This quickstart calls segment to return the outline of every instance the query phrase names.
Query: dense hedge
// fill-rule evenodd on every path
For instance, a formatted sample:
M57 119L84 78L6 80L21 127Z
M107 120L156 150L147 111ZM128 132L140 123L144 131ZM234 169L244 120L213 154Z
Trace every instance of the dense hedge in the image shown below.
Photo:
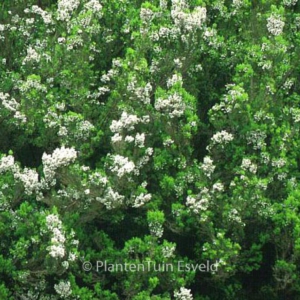
M149 2L124 0L2 0L0 6L0 299L128 299L139 300L300 299L300 191L299 186L300 138L299 134L300 114L299 78L300 72L300 5L297 0L252 1L248 0L154 0ZM144 266L146 270L127 269L128 266ZM202 270L200 264L216 267ZM116 265L125 269L113 270Z

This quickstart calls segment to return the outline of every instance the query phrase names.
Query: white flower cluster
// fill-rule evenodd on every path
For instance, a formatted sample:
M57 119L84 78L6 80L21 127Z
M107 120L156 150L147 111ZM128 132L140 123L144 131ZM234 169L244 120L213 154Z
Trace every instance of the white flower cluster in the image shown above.
M134 171L135 176L140 174L140 170L143 166L149 162L151 155L152 157L153 152L153 148L149 147L145 149L145 155L140 158L140 160L136 163L136 167Z
M257 170L257 165L253 163L252 162L251 160L247 158L243 158L242 162L241 167L243 170L248 170L250 172L255 174Z
M99 186L99 185L103 186L107 185L108 181L107 177L98 172L93 172L95 173L89 174L89 181L91 184Z
M190 209L192 211L196 214L198 214L202 211L206 211L207 210L209 205L209 201L211 198L209 194L209 190L206 188L204 188L200 193L195 196L188 196L186 202L186 204Z
M125 112L123 112L120 119L118 121L114 120L113 120L111 125L110 127L111 131L115 133L112 137L111 140L113 144L115 144L123 141L123 140L128 143L135 141L135 145L139 147L139 148L143 148L144 146L146 135L143 133L136 133L135 137L130 135L126 135L124 138L124 131L130 131L134 130L136 124L141 123L149 123L149 116L143 116L142 118L138 118L136 115L132 115L128 114Z
M173 140L169 137L167 138L163 141L163 145L167 147L171 146L174 142L174 140Z
M64 138L64 142L76 139L77 141L80 140L84 141L89 138L91 134L95 127L90 121L86 120L79 114L64 114L58 113L54 110L63 111L65 110L65 103L57 103L56 106L49 109L43 119L46 127L51 128L57 128L58 130L57 135Z
M259 65L262 69L263 70L270 70L272 67L272 61L268 60L264 61L262 61L258 63L258 67Z
M155 236L156 237L161 238L163 234L164 231L163 226L160 222L150 222L149 225L149 227L151 235Z
M300 122L300 109L298 108L292 108L291 107L290 112L292 115L292 117L295 123L296 123Z
M59 284L55 284L54 287L54 288L58 295L62 298L67 298L72 294L71 285L69 281L60 281Z
M41 57L39 53L33 48L30 45L27 49L27 54L22 63L24 65L29 62L34 62L38 63L39 62Z
M146 87L138 87L137 85L137 81L135 77L133 77L127 86L127 91L133 94L134 95L130 96L130 99L134 100L138 99L140 101L145 104L149 104L151 100L150 98L152 89L152 87L151 83L148 82L145 86Z
M69 21L71 17L73 11L77 9L80 3L80 1L78 0L58 0L58 6L57 15L57 19L63 21Z
M23 123L25 123L27 119L26 120L26 116L19 111L18 110L20 106L20 105L14 98L10 98L9 94L7 93L3 94L5 93L0 92L0 100L3 106L8 110L15 113L14 116L15 119L19 120Z
M151 22L155 15L155 14L151 9L145 8L141 8L140 13L140 17L143 23L148 24Z
M50 183L50 185L54 185L56 181L54 180L55 172L56 170L61 167L66 166L71 163L74 162L77 156L77 153L74 148L67 148L63 147L55 149L52 155L47 155L49 154L44 153L42 157L43 167L45 177L45 181L47 181L43 183Z
M205 175L209 178L210 178L215 169L215 166L213 165L213 161L209 156L205 156L203 162L203 163L200 168L202 169Z
M222 183L218 182L216 183L214 183L212 187L212 191L215 192L223 192L224 190L224 185Z
M116 142L120 140L120 141L122 140L122 136L121 136L118 134L117 134L113 136L112 139L113 140ZM130 143L134 141L134 137L132 136L126 136L124 140L126 140L124 141Z
M283 86L283 89L286 90L290 90L294 84L295 83L295 79L294 78L292 79L290 78L286 80Z
M159 41L160 38L165 39L176 40L180 34L181 33L179 28L175 27L173 27L169 28L163 26L159 28L158 31L153 31L150 35L150 40L154 42ZM157 53L159 53L163 50L159 47L155 48L154 47L154 51Z
M160 4L159 5L162 10L168 9L167 8L168 4L168 0L160 0Z
M272 166L276 167L277 168L281 168L285 166L286 164L286 160L282 158L280 158L276 160L272 160Z
M175 299L178 300L193 300L193 295L192 297L191 290L189 289L187 289L183 287L181 287L179 291L175 291L174 294Z
M90 0L89 2L84 5L84 7L88 10L90 10L95 13L99 13L102 9L102 5L100 4L98 0Z
M145 138L145 134L143 133L139 134L141 133L137 133L135 137L135 145L139 147L140 148L144 147Z
M179 117L184 114L185 108L185 104L183 101L182 96L175 92L174 94L170 95L165 99L161 98L156 99L155 105L155 109L159 111L164 113L169 114L170 118Z
M81 139L86 140L90 135L92 131L95 128L93 124L86 120L82 120L76 124L76 129L74 137L78 139L78 138Z
M224 97L224 101L227 103L234 102L240 98L245 91L242 87L234 85L235 84L228 84L227 86L226 84L227 93Z
M186 12L187 6L186 2L183 0L172 0L171 16L174 22L177 27L182 27L183 31L190 32L195 30L201 28L206 18L206 8L202 7L196 7L192 12L188 13Z
M113 155L112 157L113 161L113 165L110 168L111 171L115 173L116 173L119 178L123 177L126 174L130 174L135 169L135 165L134 162L130 161L129 160L128 158L120 155Z
M298 1L299 0L283 0L283 4L286 6L290 7L296 5Z
M43 121L45 124L46 128L54 128L59 126L58 120L60 119L59 115L54 111L50 109L49 108L46 114L43 119Z
M224 131L220 131L213 135L213 138L212 136L211 141L215 144L226 144L233 140L234 136L230 133L226 132L228 131L222 130Z
M259 150L263 149L266 145L266 144L265 140L267 136L265 132L260 130L256 130L248 133L246 138L248 144L253 144L253 149L255 150Z
M51 244L47 249L48 250L51 257L56 258L61 258L65 256L65 245L64 247L65 240L65 236L63 232L62 226L62 222L59 219L57 215L51 214L46 217L46 225L49 231L52 233Z
M285 23L281 19L279 15L272 14L267 20L267 28L270 33L276 36L282 34Z
M14 112L19 108L20 104L13 98L10 99L10 95L7 93L0 92L0 100L2 104L6 109L11 111Z
M6 26L4 24L0 24L0 32L3 32L4 31Z
M152 196L152 195L148 193L149 194L142 193L141 194L135 197L134 198L134 202L132 206L136 208L143 206L143 205L151 200Z
M9 156L3 156L0 160L0 174L4 172L11 171L13 171L15 167L14 161L14 157L11 155L7 155Z
M227 86L226 84L227 93L224 97L222 102L221 103L215 104L212 108L213 111L221 111L225 113L231 113L234 109L238 109L240 106L239 101L244 100L242 96L245 92L245 91L242 87L234 85L235 84L228 84Z
M238 9L242 7L244 2L243 0L233 0L232 2L232 6L236 9Z
M21 81L17 82L21 85L19 85L19 89L22 93L30 91L31 89L35 89L40 92L46 92L47 90L46 86L42 84L41 83L41 79L39 78L35 78L28 76L30 77L27 77L26 81Z
M206 198L204 198L204 197L199 200L197 196L196 197L190 196L188 196L186 201L186 205L190 208L193 213L198 214L199 212L207 210L209 204L209 200Z
M136 115L128 114L128 113L124 111L121 116L121 117L118 121L114 120L113 120L111 125L110 126L110 130L115 133L121 133L123 129L125 129L129 131L133 130L135 125L140 122L140 117L139 119Z
M243 223L239 213L236 209L232 209L232 211L231 209L228 215L228 219L231 221L236 222L243 225L244 226L245 224Z
M125 197L117 192L113 191L114 190L110 187L108 187L105 193L104 197L96 197L96 201L98 201L106 206L107 210L108 208L109 210L119 206L122 204Z
M183 83L182 78L183 77L179 74L174 74L172 77L167 80L167 87L170 88L174 86L174 85L179 83L181 87Z
M39 178L38 173L34 170L26 168L22 171L21 172L17 166L15 170L14 177L15 179L21 181L25 189L25 194L30 195L35 191L38 192L40 188Z
M32 13L37 14L41 16L45 24L51 24L53 22L51 13L49 13L38 6L37 5L33 5L30 10L28 8L23 11L26 13Z
M19 166L15 164L14 159L14 157L10 155L6 156L5 156L0 159L0 174L4 172L11 171L13 172L14 178L18 181L22 183L25 189L25 194L30 195L34 192L38 192L41 186L40 186L38 173L34 170L26 168L23 169L25 170L21 170Z
M164 257L164 258L168 258L172 257L175 251L176 247L177 246L173 245L171 246L164 246L162 249L162 253Z

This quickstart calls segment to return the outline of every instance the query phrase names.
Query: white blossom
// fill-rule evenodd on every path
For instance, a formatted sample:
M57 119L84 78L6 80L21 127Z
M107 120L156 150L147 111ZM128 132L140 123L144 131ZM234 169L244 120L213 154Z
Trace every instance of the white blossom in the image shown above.
M299 0L283 0L283 4L286 6L290 7L296 5L298 1Z
M183 83L182 80L182 76L179 74L174 74L172 77L167 80L167 87L170 88L176 84L180 84L181 87Z
M163 226L160 222L150 222L149 225L149 227L151 235L155 236L156 237L161 238L163 234L164 231Z
M57 15L57 19L63 21L69 21L73 12L73 11L77 9L80 3L80 1L78 0L58 0L58 6Z
M150 201L152 197L151 194L147 194L141 193L141 194L135 197L134 200L134 204L132 206L136 208L143 206L145 203Z
M53 230L55 228L61 228L61 226L62 224L57 215L51 214L46 217L46 223L47 227L49 230Z
M256 173L257 169L257 165L252 163L252 161L251 160L247 158L243 158L242 162L241 167L243 170L248 170L252 173Z
M244 2L243 0L233 0L232 2L232 6L236 9L238 9L242 7Z
M65 249L63 245L61 244L55 245L57 244L54 244L50 246L46 249L49 251L49 255L54 258L63 258L65 255Z
M24 59L22 63L24 65L28 62L34 62L38 63L40 60L40 55L35 49L30 46L27 49L27 55Z
M14 115L14 118L19 120L23 123L25 123L27 121L27 117L25 115L18 111L16 111Z
M65 237L63 233L62 233L60 229L56 228L53 228L53 232L52 230L53 236L51 240L52 243L57 243L55 244L64 243L65 241Z
M115 133L114 136L112 136L111 140L113 144L117 143L121 141L122 141L122 135L118 134L120 133Z
M69 267L69 262L67 261L63 261L61 265L62 265L63 268L68 269Z
M141 8L140 13L140 17L142 21L142 22L147 24L151 22L155 15L153 11L151 9L145 8Z
M170 95L165 99L164 98L160 98L156 99L155 105L155 109L170 116L170 118L179 117L184 114L185 109L185 105L183 101L182 96L175 92L174 94Z
M266 145L266 144L265 140L267 136L265 132L260 130L256 130L248 133L246 137L248 145L249 144L253 144L253 148L254 150L263 149Z
M159 5L162 10L163 10L167 9L168 1L166 0L160 0L160 4Z
M25 189L25 194L30 195L35 191L37 191L40 187L38 173L34 170L26 168L25 167L23 171L19 171L18 169L15 171L14 176L15 179L21 181Z
M58 295L62 298L67 298L72 294L71 285L69 281L60 281L59 284L55 284L54 287L54 288Z
M96 200L105 205L107 209L111 209L117 207L122 204L125 197L124 196L119 194L116 190L115 192L111 187L108 187L108 188L106 191L104 196L102 197L97 197Z
M234 138L232 134L227 132L227 131L224 130L219 132L215 133L211 139L213 143L218 144L226 144L233 140L233 138Z
M286 160L282 158L278 158L280 159L275 160L277 159L272 160L272 166L279 168L281 168L285 166L286 164Z
M14 157L11 155L7 155L9 156L3 156L0 160L0 174L4 172L6 172L14 169Z
M174 22L177 27L182 27L183 30L188 32L201 28L206 18L206 8L197 6L192 12L186 12L187 4L185 1L181 0L172 0L171 15Z
M129 161L127 157L124 157L120 155L114 155L113 157L112 155L113 162L113 166L110 167L111 171L116 173L119 178L124 176L125 174L129 174L134 170L135 166L135 164L131 161Z
M193 213L197 214L201 212L202 211L206 211L209 205L209 200L206 196L202 196L201 192L200 194L195 197L196 196L188 196L186 200L186 204L190 209Z
M77 257L76 254L72 253L69 253L68 261L72 261L71 262L76 260Z
M116 121L117 120L113 120L111 125L110 126L110 130L115 133L118 132L120 133L123 129L132 130L134 129L134 125L135 125L141 120L135 115L131 115L124 111L121 116L120 120Z
M130 143L134 141L134 137L132 136L127 135L124 140L126 141L124 142Z
M43 10L43 9L36 5L33 5L31 8L31 12L37 14L41 16L45 24L51 24L53 22L51 13L47 13L49 12ZM29 9L28 13L30 11Z
M162 249L162 251L164 258L168 258L172 257L176 248L176 247L172 245L173 246L164 246Z
M92 12L97 13L101 11L102 10L102 6L99 2L98 0L91 0L83 6L85 7L85 8L92 11Z
M168 138L163 141L163 145L168 147L169 146L173 144L174 142L175 141L170 138Z
M144 147L145 138L145 134L143 133L139 134L141 133L137 133L135 137L135 145L139 147L140 148Z
M285 23L281 19L279 15L272 14L267 20L267 28L270 33L276 36L282 34Z
M178 300L193 300L193 295L192 297L191 290L189 289L187 289L183 287L181 287L179 291L175 291L174 294L175 299Z
M212 186L213 191L222 192L224 191L224 185L222 183L218 182L216 183Z
M61 44L65 43L66 39L63 37L59 37L58 40L57 40L59 44Z
M203 163L200 168L202 169L205 175L209 178L210 178L215 169L215 166L213 165L213 161L209 156L205 156L203 162Z
M48 166L52 168L57 168L68 165L69 163L74 162L77 156L77 154L74 148L66 148L63 146L60 148L56 148L51 156L45 153L44 153L42 157L42 161L44 166Z

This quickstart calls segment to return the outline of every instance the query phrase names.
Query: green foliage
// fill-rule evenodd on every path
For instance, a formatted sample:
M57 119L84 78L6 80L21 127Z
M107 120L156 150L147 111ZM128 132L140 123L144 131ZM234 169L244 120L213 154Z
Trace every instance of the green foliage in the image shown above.
M300 251L299 126L300 118L299 57L299 3L293 0L277 1L228 1L216 0L170 1L65 0L17 1L3 0L0 5L0 246L0 299L122 299L147 300L284 299L298 299L300 291ZM199 269L180 271L179 263L196 266L202 263L216 263L217 271L204 272ZM105 261L112 269L114 264L145 267L146 271L107 270L103 266ZM172 270L156 269L167 264L172 265Z

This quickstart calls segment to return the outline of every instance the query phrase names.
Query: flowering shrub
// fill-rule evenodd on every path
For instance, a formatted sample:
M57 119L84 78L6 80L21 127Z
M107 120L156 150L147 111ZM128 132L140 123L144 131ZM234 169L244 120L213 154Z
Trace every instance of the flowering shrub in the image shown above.
M2 0L0 14L0 234L0 299L131 299L135 300L154 299L297 299L300 290L299 247L299 149L300 145L299 126L299 38L300 18L298 1L194 0L117 1L113 0L64 0L16 1ZM145 272L109 272L98 267L104 260L110 264L173 265L172 271L150 269ZM194 269L179 271L178 266L181 262L191 265L216 263L217 271L204 272Z

